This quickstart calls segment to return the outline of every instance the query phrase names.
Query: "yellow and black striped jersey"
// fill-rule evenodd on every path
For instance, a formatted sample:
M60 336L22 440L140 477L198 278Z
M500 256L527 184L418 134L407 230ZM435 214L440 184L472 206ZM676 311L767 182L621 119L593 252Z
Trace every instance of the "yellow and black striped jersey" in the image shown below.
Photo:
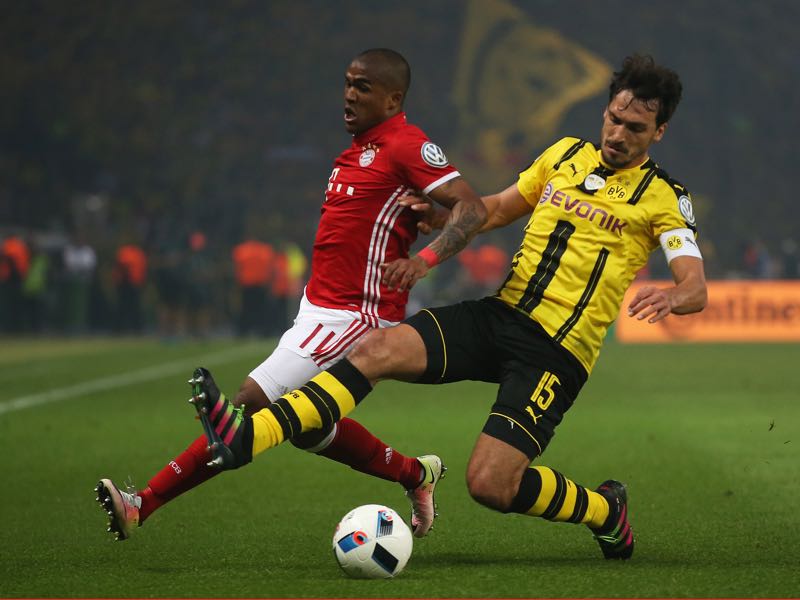
M614 170L603 163L599 148L590 142L569 137L562 139L543 152L528 169L522 172L517 183L518 191L535 208L525 228L522 243L512 262L511 271L496 296L534 319L559 343L569 351L591 372L607 330L618 314L624 293L639 270L646 264L649 255L659 244L659 235L668 231L687 228L696 232L689 192L650 159L639 167Z

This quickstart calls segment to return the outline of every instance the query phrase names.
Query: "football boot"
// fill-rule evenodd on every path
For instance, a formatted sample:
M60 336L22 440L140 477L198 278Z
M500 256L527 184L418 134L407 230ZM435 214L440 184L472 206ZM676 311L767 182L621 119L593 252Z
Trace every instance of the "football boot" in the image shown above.
M220 391L209 371L201 367L195 370L192 377L188 382L192 389L192 396L189 400L195 407L207 438L212 459L206 464L224 470L236 469L252 461L252 441L253 437L252 420L244 415L244 405L236 409Z
M634 539L633 532L627 517L627 493L624 484L614 480L607 480L594 490L608 501L609 509L609 515L605 522L600 528L592 529L593 535L597 541L603 554L606 559L620 559L625 560L631 558L634 548Z
M434 495L436 484L445 476L446 468L439 457L435 455L425 455L416 458L423 469L423 477L421 483L415 488L406 490L406 496L411 504L411 528L414 536L420 538L425 536L432 527L433 521L438 515Z
M109 479L100 479L94 490L96 494L96 500L108 515L108 532L112 533L117 541L123 541L129 538L139 524L139 510L141 506L141 498L132 491L122 491Z

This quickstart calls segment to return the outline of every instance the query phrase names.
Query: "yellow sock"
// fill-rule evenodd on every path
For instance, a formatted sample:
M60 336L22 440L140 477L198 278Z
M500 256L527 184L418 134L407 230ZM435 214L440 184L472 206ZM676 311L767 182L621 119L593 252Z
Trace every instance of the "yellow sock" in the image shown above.
M592 528L600 527L607 519L609 512L608 502L599 494L573 482L560 473L544 466L531 466L523 476L518 493L511 507L511 511L544 518L551 521L578 523L585 524Z
M327 370L321 373L300 388L286 394L266 408L252 415L253 429L253 456L279 444L292 437L306 431L328 427L352 411L371 389L369 382L346 358Z

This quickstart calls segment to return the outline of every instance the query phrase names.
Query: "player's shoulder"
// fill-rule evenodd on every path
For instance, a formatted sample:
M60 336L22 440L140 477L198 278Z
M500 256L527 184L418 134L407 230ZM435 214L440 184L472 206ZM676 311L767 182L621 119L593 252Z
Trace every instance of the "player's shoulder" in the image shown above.
M639 187L646 186L639 195L640 202L643 198L645 204L657 207L656 210L665 210L669 212L677 210L685 221L688 228L695 230L696 224L691 196L689 191L683 183L673 177L664 169L656 163L652 163L649 168L649 173L645 174ZM635 191L629 202L636 200L637 193Z
M583 151L595 152L594 143L579 137L566 136L561 138L552 144L543 151L536 160L544 160L548 168L558 169L561 163L574 157Z
M416 125L406 122L396 129L387 141L388 145L398 147L414 147L419 148L421 145L430 141L429 136L424 132L422 128Z
M570 136L566 136L559 139L550 146L549 149L563 152L573 150L578 151L587 146L593 149L593 144L588 140L578 137Z
M417 158L420 165L424 161L428 166L439 168L452 167L449 162L442 147L432 141L424 131L418 126L406 123L395 131L391 138L388 148L393 160L403 164L412 164Z
M656 163L653 163L651 167L653 171L653 179L650 187L652 192L665 196L671 199L678 198L682 196L690 197L690 194L686 186L680 181L670 175L666 170Z

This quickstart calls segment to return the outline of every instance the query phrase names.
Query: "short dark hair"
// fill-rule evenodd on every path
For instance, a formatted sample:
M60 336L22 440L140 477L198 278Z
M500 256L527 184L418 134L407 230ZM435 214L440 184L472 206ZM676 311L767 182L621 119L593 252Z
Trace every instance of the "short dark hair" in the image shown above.
M400 90L405 97L410 85L411 75L410 66L406 59L398 52L387 48L372 48L362 52L355 57L355 60L363 60L369 62L373 62L378 69L377 75L380 79L382 83L392 89Z
M630 90L635 98L649 104L653 101L658 101L658 108L656 116L656 122L657 126L669 121L678 105L681 99L682 87L678 74L670 69L656 64L652 56L635 54L625 58L620 71L614 72L610 85L609 102L621 91Z

